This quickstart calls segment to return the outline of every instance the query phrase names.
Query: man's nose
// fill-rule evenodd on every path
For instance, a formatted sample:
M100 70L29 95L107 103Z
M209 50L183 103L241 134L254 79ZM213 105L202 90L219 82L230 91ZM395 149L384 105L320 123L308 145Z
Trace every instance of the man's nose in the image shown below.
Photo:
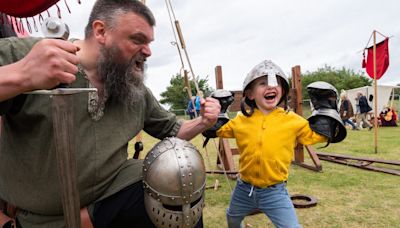
M142 48L141 51L144 56L145 54L145 57L147 57L151 56L152 52L151 54L151 50L149 44L145 44Z

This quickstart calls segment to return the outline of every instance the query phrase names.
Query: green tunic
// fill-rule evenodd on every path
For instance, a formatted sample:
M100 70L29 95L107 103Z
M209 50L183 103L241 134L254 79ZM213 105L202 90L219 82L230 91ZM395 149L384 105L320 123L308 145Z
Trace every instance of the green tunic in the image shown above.
M57 173L51 109L52 98L48 95L20 95L12 99L0 103L0 113L3 117L2 136L0 140L0 198L17 206L22 209L24 213L19 213L18 218L24 227L45 227L60 227L64 226L61 215L62 207L59 184ZM104 110L104 115L101 119L96 121L92 119L88 111L89 95L84 93L74 95L73 113L75 129L76 155L78 170L78 184L81 207L86 206L113 194L125 187L142 179L142 160L127 159L127 150L128 142L142 129L149 134L160 139L166 137L175 136L181 125L174 115L163 109L148 88L144 97L132 105L128 110L115 103L107 103ZM24 57L38 39L28 38L22 39L14 38L0 39L0 65L5 65L16 61ZM77 75L77 80L69 87L88 88L89 82L81 69Z

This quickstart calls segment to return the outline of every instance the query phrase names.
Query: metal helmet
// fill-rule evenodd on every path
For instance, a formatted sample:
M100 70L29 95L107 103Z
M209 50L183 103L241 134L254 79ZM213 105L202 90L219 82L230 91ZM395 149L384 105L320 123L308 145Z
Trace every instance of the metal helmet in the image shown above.
M243 97L245 97L245 91L251 83L252 82L257 79L261 77L267 76L269 85L273 86L277 86L278 85L277 81L278 77L279 77L284 80L280 80L283 82L282 87L284 91L284 94L279 102L280 103L287 98L289 91L289 82L287 77L280 67L274 63L270 60L265 60L255 66L247 75L243 83Z
M322 81L317 81L312 83L307 86L307 90L311 100L314 109L327 108L334 108L334 109L338 110L338 94L337 90L334 86L329 83Z
M176 138L166 138L155 145L145 157L143 168L143 179L145 194L144 200L147 213L154 224L158 227L174 227L178 228L185 227L194 227L199 220L201 216L204 205L204 193L206 181L205 168L202 156L198 151L190 142Z
M336 88L332 85L329 83L322 81L317 81L312 83L311 83L306 87L309 88L310 88L322 90L331 90L337 98L338 96L338 92Z

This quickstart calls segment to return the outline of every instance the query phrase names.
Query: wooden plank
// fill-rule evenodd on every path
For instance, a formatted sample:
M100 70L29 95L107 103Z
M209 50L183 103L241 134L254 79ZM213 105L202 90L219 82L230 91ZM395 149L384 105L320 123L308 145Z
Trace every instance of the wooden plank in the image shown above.
M312 159L313 163L317 169L317 170L321 171L322 169L322 165L316 153L316 152L312 146L308 145L304 147L307 149L307 150L311 159Z
M320 159L323 160L332 162L349 166L351 166L363 169L368 170L386 173L400 176L400 171L398 170L391 169L379 167L377 167L369 165L367 166L350 162L345 159L341 158L338 159L334 157L330 156L321 156Z
M321 159L321 156L326 156L339 158L356 160L361 161L365 161L382 163L386 164L395 165L400 165L400 161L394 160L387 160L370 158L354 157L354 156L338 154L328 153L320 152L316 152L316 153Z
M292 99L294 99L294 110L298 115L302 116L302 95L301 90L302 92L301 79L301 75L300 66L296 66L292 67L292 88L294 92L292 94ZM303 145L298 143L295 148L295 153L294 155L296 164L297 163L303 163L304 161L304 152Z
M297 100L296 113L302 116L303 112L302 111L302 103L303 105L302 98L302 93L301 74L301 70L299 65L297 65L292 68L292 88L296 89L296 96Z
M234 163L231 148L230 148L228 139L220 138L219 143L219 150L218 150L222 161L221 161L224 167L223 168L227 171L235 171Z

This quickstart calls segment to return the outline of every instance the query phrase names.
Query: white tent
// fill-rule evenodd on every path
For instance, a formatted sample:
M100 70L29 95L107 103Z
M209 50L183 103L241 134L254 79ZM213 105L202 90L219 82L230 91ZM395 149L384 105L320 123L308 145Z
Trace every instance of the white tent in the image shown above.
M373 110L370 112L374 112L374 100L370 101L370 96L374 97L374 87L372 86L363 86L365 87L361 87L352 89L346 91L348 98L351 102L353 107L354 113L356 110L355 104L355 100L357 93L357 92L361 92L364 96L365 95L368 101L370 106ZM377 95L378 99L377 106L377 112L378 114L383 110L384 106L390 103L390 96L394 88L400 88L399 86L377 85Z

